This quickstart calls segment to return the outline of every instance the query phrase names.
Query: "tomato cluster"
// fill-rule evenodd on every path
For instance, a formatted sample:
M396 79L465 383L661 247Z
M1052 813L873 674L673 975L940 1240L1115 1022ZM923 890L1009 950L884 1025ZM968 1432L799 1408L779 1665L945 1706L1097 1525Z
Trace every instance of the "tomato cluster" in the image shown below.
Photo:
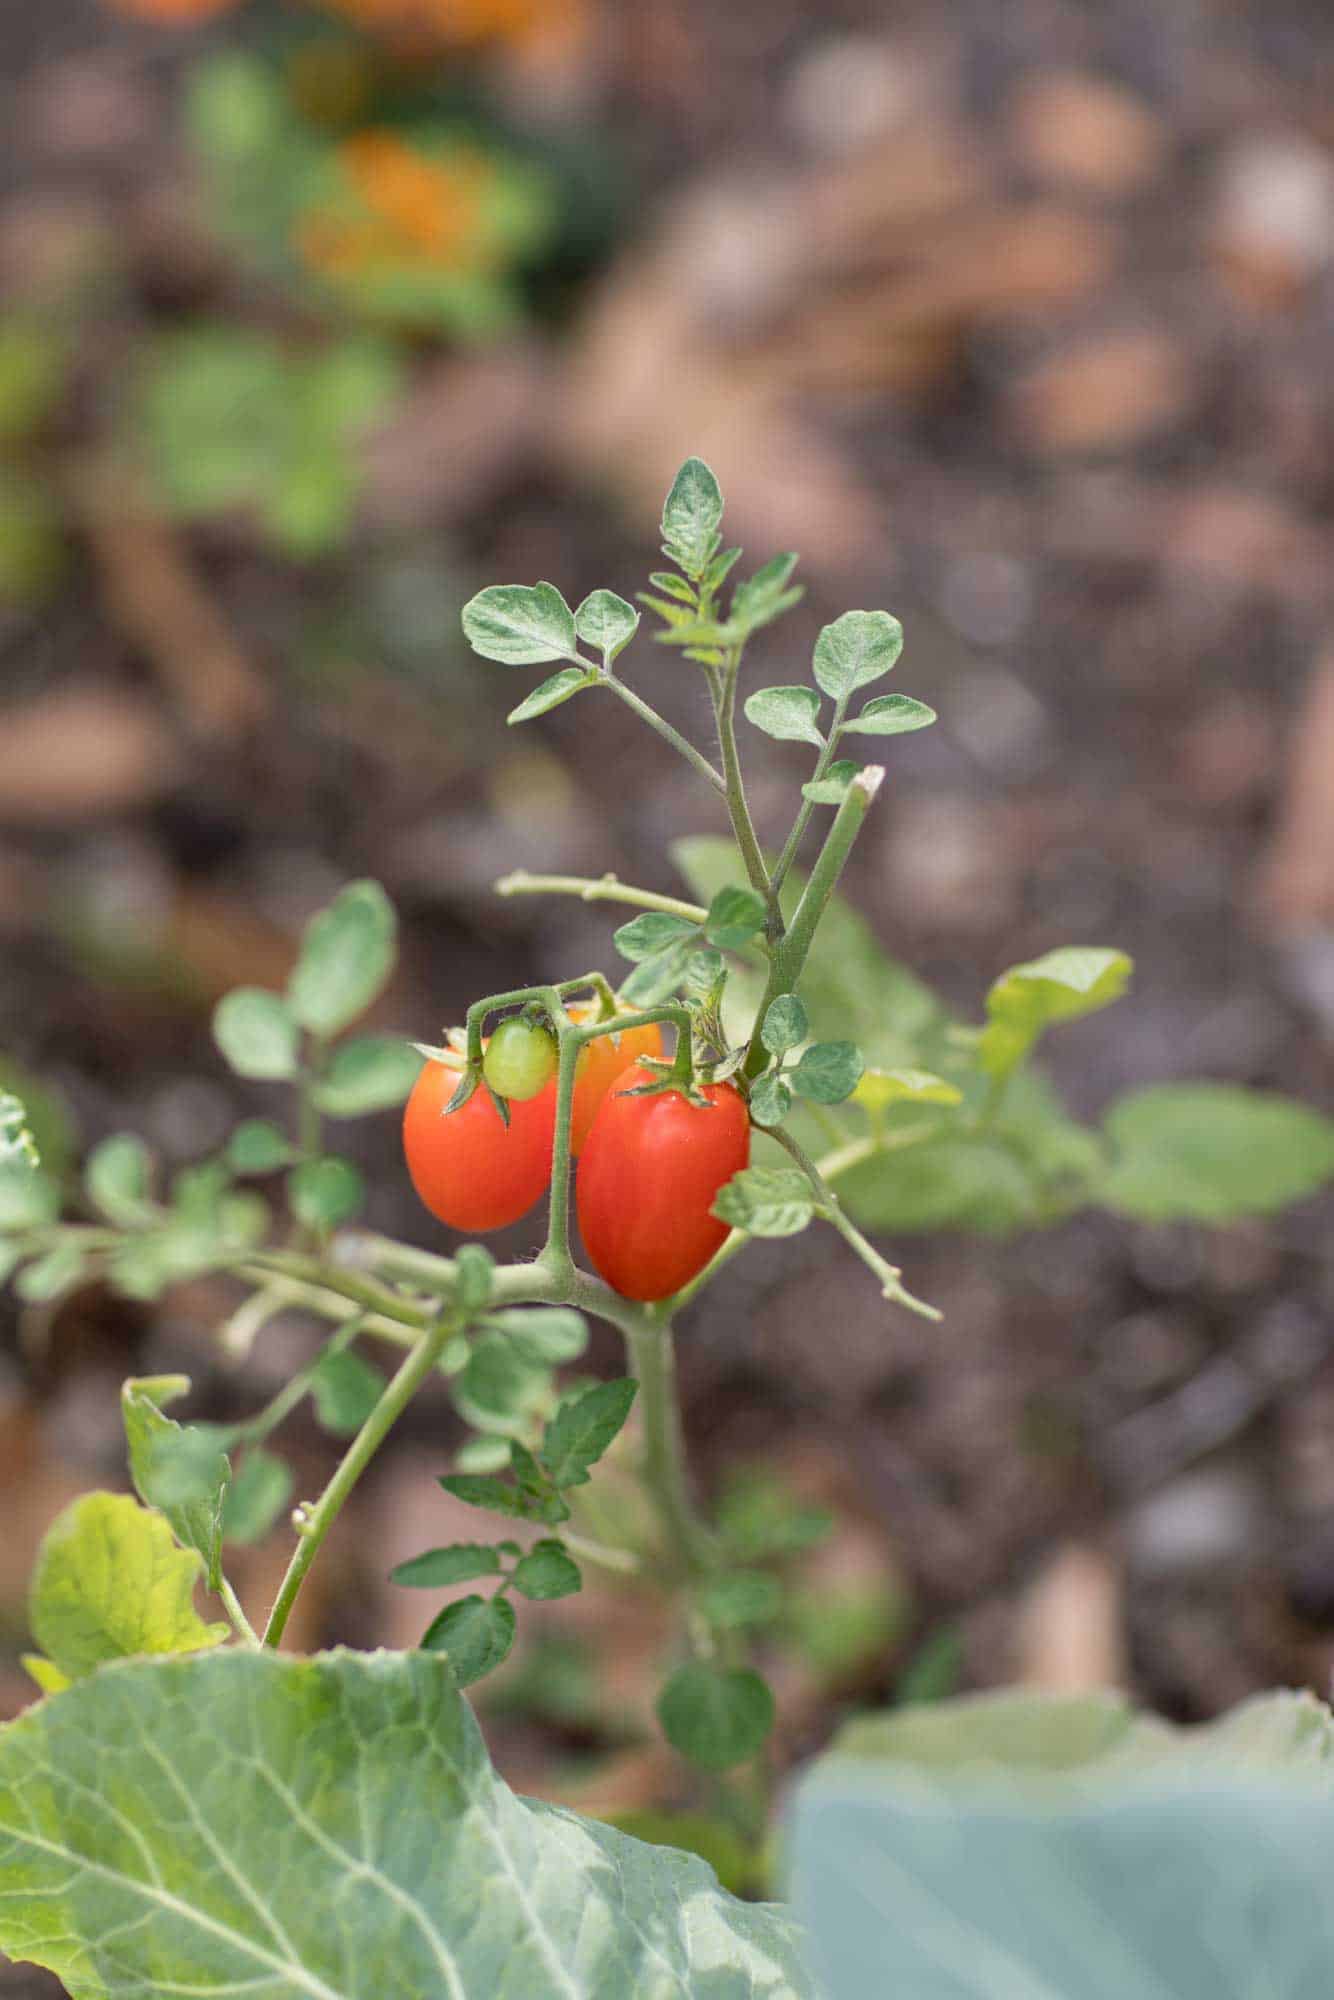
M651 1025L596 1038L579 1053L571 1118L571 1151L578 1160L576 1210L588 1257L604 1279L625 1296L643 1302L668 1297L702 1269L728 1233L710 1212L718 1190L749 1161L749 1116L745 1100L733 1084L705 1085L696 1103L676 1089L633 1095L662 1077L640 1064L663 1053L660 1029ZM447 1109L459 1083L460 1071L440 1061L427 1062L406 1105L403 1132L405 1155L415 1190L432 1215L453 1228L476 1236L517 1223L541 1198L551 1180L557 1098L554 1040L548 1030L516 1016L500 1024L484 1051L485 1081L508 1099L507 1125L486 1088L479 1088L453 1113Z

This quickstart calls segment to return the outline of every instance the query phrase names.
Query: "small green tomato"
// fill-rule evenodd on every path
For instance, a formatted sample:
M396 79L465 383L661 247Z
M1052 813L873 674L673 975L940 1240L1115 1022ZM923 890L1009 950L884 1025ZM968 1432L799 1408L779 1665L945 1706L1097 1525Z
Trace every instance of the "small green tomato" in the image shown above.
M549 1030L518 1015L502 1021L491 1035L483 1056L483 1073L486 1081L497 1094L507 1099L521 1102L538 1096L550 1082L557 1069L558 1057L556 1040Z

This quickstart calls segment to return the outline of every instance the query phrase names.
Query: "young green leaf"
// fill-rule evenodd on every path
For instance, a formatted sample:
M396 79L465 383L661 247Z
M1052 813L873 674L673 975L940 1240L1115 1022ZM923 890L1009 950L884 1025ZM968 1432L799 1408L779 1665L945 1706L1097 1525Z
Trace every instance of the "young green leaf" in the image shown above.
M642 963L669 947L699 935L699 928L687 919L663 912L645 912L618 928L612 937L617 952L633 964Z
M626 1422L639 1385L632 1379L622 1379L600 1384L565 1402L546 1426L541 1451L541 1460L554 1486L562 1489L588 1482L589 1470L604 1454Z
M359 1035L337 1045L311 1095L317 1108L330 1117L352 1117L395 1107L405 1102L422 1068L422 1057L414 1045L395 1036Z
M765 1015L761 1028L761 1043L770 1054L781 1056L808 1039L809 1029L805 1008L795 994L785 994L774 1000Z
M710 944L722 951L739 951L765 924L767 911L764 899L754 890L726 886L717 892L710 905L703 931Z
M467 1420L478 1428L519 1436L527 1430L532 1416L549 1400L550 1372L544 1364L535 1364L520 1352L516 1344L499 1333L489 1331L476 1340L454 1391L456 1404Z
M421 1641L422 1650L446 1653L457 1686L464 1689L499 1667L512 1649L517 1619L512 1605L503 1597L484 1598L471 1594L447 1606L429 1626Z
M604 665L610 666L634 637L640 622L640 616L631 605L613 592L604 589L592 592L581 604L575 614L576 633L586 643L602 652Z
M774 1071L760 1075L751 1089L750 1106L753 1119L762 1126L772 1127L781 1123L791 1111L793 1103L793 1092L787 1079Z
M509 1441L504 1437L491 1434L482 1434L465 1440L454 1455L460 1475L495 1473L509 1464Z
M871 612L852 610L821 630L814 653L813 667L816 684L834 700L845 699L858 688L875 681L894 668L903 647L903 631L898 620L882 610Z
M667 946L641 961L622 984L619 998L628 1006L643 1008L654 1006L670 998L687 979L694 954L687 939Z
M679 469L665 503L661 525L664 551L692 581L700 580L718 549L724 500L713 472L701 459L691 457Z
M657 1703L657 1715L666 1738L685 1758L708 1771L723 1771L756 1756L770 1733L774 1718L774 1697L766 1682L751 1668L724 1668L699 1660L678 1668L663 1688Z
M443 1588L484 1576L502 1573L500 1553L495 1545L455 1544L428 1551L397 1565L390 1573L391 1580L399 1585L417 1588Z
M963 1094L958 1087L933 1073L908 1067L890 1069L866 1068L853 1093L854 1101L871 1111L882 1111L898 1101L952 1106L963 1102Z
M808 742L818 748L824 748L825 738L818 725L821 703L819 694L812 688L794 685L765 688L752 693L744 703L744 715L756 727L776 740Z
M990 1020L978 1043L978 1061L990 1074L1008 1076L1047 1026L1079 1018L1113 1003L1124 993L1133 963L1123 952L1093 947L1065 947L1049 952L1040 959L1010 968L992 986L986 999Z
M295 1075L298 1065L298 1026L287 1004L279 995L257 988L239 988L226 995L216 1006L212 1024L215 1041L230 1066L241 1076L259 1079L286 1079Z
M361 1208L366 1192L364 1178L355 1166L343 1159L327 1156L316 1160L305 1161L293 1169L287 1180L288 1196L293 1215L304 1225L322 1232L334 1229L350 1219Z
M585 1352L589 1339L588 1325L582 1314L568 1308L552 1306L508 1310L488 1315L483 1324L506 1338L523 1358L531 1363L555 1366L575 1360Z
M15 1233L45 1226L57 1219L61 1206L61 1192L55 1181L43 1170L31 1166L26 1158L0 1162L0 1233Z
M299 960L288 984L288 1001L298 1022L313 1033L323 1037L334 1036L371 1005L387 983L396 961L396 913L378 882L361 879L346 886L327 908L313 917L305 930Z
M465 1315L474 1314L486 1306L492 1294L494 1277L494 1260L483 1245L473 1243L462 1245L455 1257L455 1306Z
M806 1049L788 1077L794 1091L808 1101L829 1105L840 1103L851 1095L862 1075L865 1066L861 1051L853 1042L817 1042Z
M753 1166L734 1176L720 1191L714 1202L712 1212L728 1225L757 1236L777 1238L800 1233L814 1217L814 1194L807 1176L796 1168Z
M1106 1117L1106 1132L1114 1154L1110 1173L1096 1197L1118 1212L1155 1223L1183 1220L1219 1225L1247 1216L1273 1213L1315 1192L1334 1178L1334 1122L1304 1105L1279 1096L1229 1085L1180 1083L1148 1087L1117 1100Z
M731 603L728 624L744 636L772 622L802 599L805 591L800 587L786 588L798 560L796 553L785 553L774 557L749 579L737 585Z
M220 1572L223 1512L231 1476L229 1461L219 1446L217 1435L203 1426L182 1426L164 1414L160 1406L188 1394L190 1384L188 1376L175 1375L126 1379L121 1390L121 1408L132 1480L144 1504L162 1511L178 1543L196 1552L203 1562L210 1588L216 1587Z
M681 577L672 572L652 572L649 578L650 584L663 595L693 609L697 603L697 595L693 587Z
M248 1544L263 1540L290 1504L294 1484L292 1470L282 1458L258 1445L248 1446L234 1472L224 1500L222 1519L222 1535L225 1542Z
M845 721L843 732L889 735L919 730L937 721L936 712L924 703L905 695L893 694L875 698L866 704L857 718Z
M64 1243L56 1245L38 1259L26 1265L15 1280L15 1289L21 1299L32 1303L43 1303L58 1298L78 1284L83 1276L85 1265L84 1255L77 1243Z
M545 1521L553 1525L568 1517L569 1510L556 1497L544 1500L493 1475L466 1472L442 1476L438 1483L454 1497L466 1504L511 1517Z
M151 1158L143 1142L132 1134L118 1134L101 1142L89 1157L85 1172L85 1184L90 1201L108 1219L119 1226L132 1227L143 1221L149 1209L151 1182Z
M507 715L507 725L513 726L543 715L587 688L596 684L597 675L585 668L567 667L543 682Z
M484 658L514 666L541 664L563 658L577 658L575 618L560 592L549 583L541 582L533 586L503 585L488 587L473 597L462 611L463 631L474 651Z
M862 768L856 760L836 760L828 766L823 779L810 781L802 786L802 796L811 803L834 806L841 805L853 780Z
M243 1121L233 1132L228 1143L226 1155L228 1166L238 1175L267 1174L290 1164L296 1156L292 1143L280 1128L268 1120L254 1119Z
M376 1406L385 1388L385 1376L372 1364L352 1349L326 1349L317 1363L311 1378L311 1389L318 1419L322 1427L335 1436L348 1436L360 1429Z
M35 1169L40 1164L40 1158L36 1142L27 1122L27 1115L24 1104L8 1091L0 1090L0 1165L19 1165Z
M43 1652L69 1679L79 1679L107 1661L138 1655L187 1652L215 1646L230 1634L226 1624L205 1625L194 1610L193 1595L203 1567L197 1552L176 1547L167 1520L127 1495L91 1491L73 1502L57 1518L43 1538L30 1586L29 1614L32 1631Z
M783 1591L779 1580L767 1572L755 1570L741 1570L720 1574L708 1580L699 1591L699 1607L707 1622L716 1629L729 1630L767 1623L777 1616L782 1607Z
M557 1599L577 1592L582 1588L582 1577L578 1567L559 1540L545 1539L536 1543L517 1563L512 1576L512 1587L531 1600Z

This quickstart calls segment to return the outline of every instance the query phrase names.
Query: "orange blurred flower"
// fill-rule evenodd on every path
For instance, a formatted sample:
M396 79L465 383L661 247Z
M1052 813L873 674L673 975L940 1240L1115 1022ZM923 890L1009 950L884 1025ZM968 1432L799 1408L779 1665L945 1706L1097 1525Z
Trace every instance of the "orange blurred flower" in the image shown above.
M417 151L392 132L371 129L340 144L336 156L354 200L348 207L330 205L310 213L299 230L299 249L311 267L329 276L350 276L374 266L398 262L425 263L447 268L474 266L482 260L485 234L481 227L484 194L493 179L493 170L483 156L460 152L443 161Z

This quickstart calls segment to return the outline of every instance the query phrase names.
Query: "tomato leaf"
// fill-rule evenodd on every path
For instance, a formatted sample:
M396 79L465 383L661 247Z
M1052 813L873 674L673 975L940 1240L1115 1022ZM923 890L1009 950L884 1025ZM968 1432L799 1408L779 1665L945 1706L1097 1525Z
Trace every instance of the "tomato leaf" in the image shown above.
M744 715L753 725L774 739L782 741L803 741L823 749L826 740L818 725L821 706L820 695L812 688L802 685L772 687L758 690L748 696L744 704Z
M292 1012L303 1027L324 1038L336 1034L370 1006L387 983L395 965L397 924L394 910L379 883L363 879L347 885L328 907L314 916L306 928L298 961L286 991Z
M541 664L564 658L577 658L575 618L560 592L551 583L541 582L533 586L499 585L482 590L465 605L461 614L464 633L474 651L485 658L509 665Z
M512 1586L522 1595L533 1600L552 1600L578 1592L582 1587L582 1576L578 1567L559 1540L546 1539L536 1543L517 1563L512 1575Z
M604 664L609 666L633 639L640 623L640 614L628 603L610 590L602 589L593 591L581 604L575 614L575 628L579 637L602 652Z
M836 700L845 699L858 688L880 678L895 666L903 647L903 630L898 620L886 612L852 610L822 629L815 648L813 666L815 680L824 693Z
M257 988L239 988L224 996L215 1009L212 1026L215 1041L229 1064L239 1075L259 1079L288 1079L295 1075L298 1065L298 1025L289 1007L279 995Z
M553 1485L560 1489L587 1483L590 1467L602 1457L625 1424L637 1392L638 1383L628 1378L600 1384L565 1402L546 1426L540 1456Z
M500 1574L502 1567L499 1549L495 1545L465 1544L461 1543L430 1550L396 1565L390 1573L391 1580L402 1586L417 1588L443 1588L484 1576Z
M517 1620L513 1606L503 1597L486 1598L473 1594L449 1604L429 1626L421 1641L422 1650L446 1653L458 1688L468 1687L501 1665L512 1648Z
M717 552L721 538L719 530L724 508L723 497L714 474L702 460L692 457L679 469L665 503L661 524L664 553L693 581L699 581Z
M810 1224L815 1212L814 1194L807 1176L795 1167L752 1166L733 1176L718 1193L711 1212L730 1226L760 1237L783 1237L798 1233Z
M684 1756L703 1769L720 1772L757 1755L769 1735L774 1719L774 1698L769 1686L756 1671L746 1668L722 1668L699 1660L678 1668L665 1685L657 1702L657 1715L667 1740Z

